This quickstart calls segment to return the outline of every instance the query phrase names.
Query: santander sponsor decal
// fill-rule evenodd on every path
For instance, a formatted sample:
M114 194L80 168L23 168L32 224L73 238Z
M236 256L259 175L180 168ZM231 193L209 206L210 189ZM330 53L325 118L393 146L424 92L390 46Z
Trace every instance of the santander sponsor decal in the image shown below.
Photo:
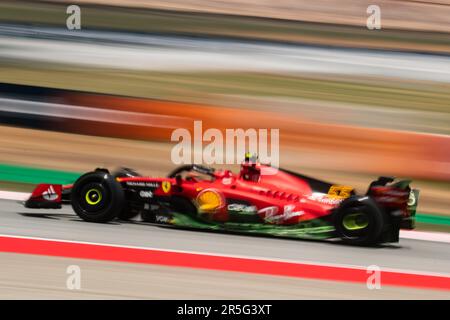
M302 215L306 213L302 210L298 211L294 211L295 209L295 205L287 205L283 207L283 212L282 214L278 214L278 207L275 206L269 207L264 208L258 211L258 213L263 215L265 221L269 223L276 224L282 224L286 221L294 217L297 217Z

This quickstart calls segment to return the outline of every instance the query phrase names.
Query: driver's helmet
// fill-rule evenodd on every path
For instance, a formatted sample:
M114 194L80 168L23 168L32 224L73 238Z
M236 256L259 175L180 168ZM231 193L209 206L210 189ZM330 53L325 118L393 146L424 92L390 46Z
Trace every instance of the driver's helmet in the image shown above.
M245 154L245 158L244 161L241 165L241 169L240 174L241 179L248 181L258 182L260 177L260 171L261 173L259 166L258 157L256 154L252 154L248 152Z

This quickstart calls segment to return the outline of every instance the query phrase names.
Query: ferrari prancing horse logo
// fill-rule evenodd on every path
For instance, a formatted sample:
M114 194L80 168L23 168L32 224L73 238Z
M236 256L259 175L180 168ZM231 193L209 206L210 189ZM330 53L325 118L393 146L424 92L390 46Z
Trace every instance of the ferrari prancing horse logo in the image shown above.
M163 181L162 184L162 191L163 189L164 193L168 193L170 191L171 187L171 183L168 181Z

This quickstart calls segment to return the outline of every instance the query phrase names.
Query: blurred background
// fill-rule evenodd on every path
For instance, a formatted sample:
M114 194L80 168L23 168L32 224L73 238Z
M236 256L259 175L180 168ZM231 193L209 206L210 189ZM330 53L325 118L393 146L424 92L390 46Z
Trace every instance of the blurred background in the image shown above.
M355 185L362 193L378 175L410 177L421 191L419 229L450 230L450 0L394 0L376 1L381 10L381 30L369 30L366 26L370 1L338 0L282 0L276 1L232 0L228 1L202 0L144 1L87 0L83 1L0 1L0 190L28 191L43 178L70 183L78 173L100 166L113 167L124 165L150 175L164 175L174 167L170 159L172 130L182 127L192 130L193 120L203 120L203 128L276 128L280 129L280 166L331 181ZM81 7L81 30L68 30L66 8L74 3Z

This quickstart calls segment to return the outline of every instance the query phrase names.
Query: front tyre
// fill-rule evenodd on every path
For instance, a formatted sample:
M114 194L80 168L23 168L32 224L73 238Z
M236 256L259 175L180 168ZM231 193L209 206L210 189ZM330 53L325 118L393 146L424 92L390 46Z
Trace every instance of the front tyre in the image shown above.
M358 199L351 198L346 201L344 201L334 216L334 225L336 230L337 236L341 238L344 242L354 245L364 245L369 246L381 242L381 236L385 223L385 215L372 199L366 197Z
M97 171L84 174L75 183L72 189L71 196L71 202L73 209L78 216L85 221L92 222L102 223L110 221L114 219L123 211L124 203L124 193L119 183L115 180L113 176L106 172L102 171Z

